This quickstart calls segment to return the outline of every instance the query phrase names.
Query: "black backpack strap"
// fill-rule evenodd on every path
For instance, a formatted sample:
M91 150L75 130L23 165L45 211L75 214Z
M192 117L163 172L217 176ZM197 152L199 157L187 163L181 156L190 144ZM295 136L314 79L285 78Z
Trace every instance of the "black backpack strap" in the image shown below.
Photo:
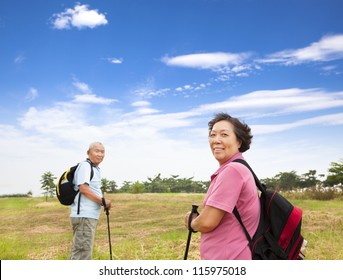
M94 171L93 169L94 165L91 161L91 160L87 158L86 162L87 161L90 165L91 166L91 170L90 181L91 181L94 175ZM80 207L81 193L79 192L78 207L77 212L78 216L80 212Z
M91 170L90 181L91 181L94 175L94 172L93 167L95 167L95 166L92 161L91 161L88 157L86 161L91 165Z
M237 219L241 225L249 242L249 247L252 241L252 239L245 226L244 225L240 215L237 208L235 207L234 206L233 212Z
M80 212L80 204L81 196L81 192L79 192L78 206L77 212L78 216Z
M246 166L251 172L254 178L255 182L256 185L261 192L264 193L266 192L266 187L261 183L251 167L250 166L245 160L241 159L236 159L232 161L234 162L238 162Z
M246 166L251 172L254 178L257 188L263 193L267 192L266 191L266 189L264 185L262 184L261 183L256 175L252 169L246 161L242 159L236 159L232 161L234 162L238 162ZM235 206L233 210L233 213L243 228L243 229L248 240L250 245L252 241L252 239L245 226L244 225L240 215L236 206Z

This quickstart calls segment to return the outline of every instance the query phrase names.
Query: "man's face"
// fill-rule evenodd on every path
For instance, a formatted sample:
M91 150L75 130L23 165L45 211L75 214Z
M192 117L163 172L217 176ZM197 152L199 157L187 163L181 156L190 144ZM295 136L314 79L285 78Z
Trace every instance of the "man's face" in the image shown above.
M95 144L88 152L88 156L91 161L97 166L98 165L103 161L105 154L105 150L104 146L100 144Z

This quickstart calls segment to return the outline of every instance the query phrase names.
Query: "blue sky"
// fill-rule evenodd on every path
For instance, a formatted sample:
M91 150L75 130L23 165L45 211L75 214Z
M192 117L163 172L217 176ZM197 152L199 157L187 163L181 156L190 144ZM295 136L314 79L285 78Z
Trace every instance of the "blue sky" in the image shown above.
M94 141L104 142L107 156L101 166L103 176L120 184L124 181L145 180L160 173L164 178L173 174L207 181L218 166L209 149L207 139L207 124L216 112L225 111L249 124L254 136L251 149L244 154L260 178L272 177L281 172L295 171L300 175L312 170L326 175L331 162L338 162L343 156L342 134L343 128L343 2L338 0L268 1L234 0L158 0L37 1L1 0L0 5L0 109L1 179L0 194L32 192L39 196L41 175L48 170L58 177L65 168L85 158L88 145Z

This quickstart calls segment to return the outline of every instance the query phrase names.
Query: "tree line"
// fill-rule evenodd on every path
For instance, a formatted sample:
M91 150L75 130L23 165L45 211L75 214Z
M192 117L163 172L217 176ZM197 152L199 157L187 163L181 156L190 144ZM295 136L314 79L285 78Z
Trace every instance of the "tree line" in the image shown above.
M125 180L120 188L115 181L104 178L101 181L102 186L101 188L104 193L188 193L206 193L211 181L197 181L192 177L186 178L182 178L178 175L172 175L167 178L162 178L160 173L153 177L149 177L144 181L137 181L133 182ZM280 191L287 191L297 189L303 189L318 186L328 187L343 186L343 158L338 162L332 162L328 170L328 175L318 174L316 170L311 170L299 176L296 171L285 172L281 172L271 178L260 179L262 183L266 184L268 188ZM49 171L43 174L40 181L43 194L46 198L54 196L56 188L55 180L58 179Z

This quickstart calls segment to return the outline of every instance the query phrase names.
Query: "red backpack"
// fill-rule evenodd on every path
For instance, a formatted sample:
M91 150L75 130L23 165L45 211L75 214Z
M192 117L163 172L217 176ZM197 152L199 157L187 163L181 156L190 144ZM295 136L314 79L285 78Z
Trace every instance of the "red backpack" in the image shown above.
M261 192L260 198L261 214L259 224L255 234L251 237L247 231L236 207L232 211L242 226L247 237L252 254L252 259L257 260L292 260L303 259L304 255L300 251L304 241L304 246L306 243L301 233L302 215L302 210L292 204L278 192L271 190L267 190L265 185L261 183L247 162L241 159L237 159L233 161L244 164L252 173L254 177L256 185Z

